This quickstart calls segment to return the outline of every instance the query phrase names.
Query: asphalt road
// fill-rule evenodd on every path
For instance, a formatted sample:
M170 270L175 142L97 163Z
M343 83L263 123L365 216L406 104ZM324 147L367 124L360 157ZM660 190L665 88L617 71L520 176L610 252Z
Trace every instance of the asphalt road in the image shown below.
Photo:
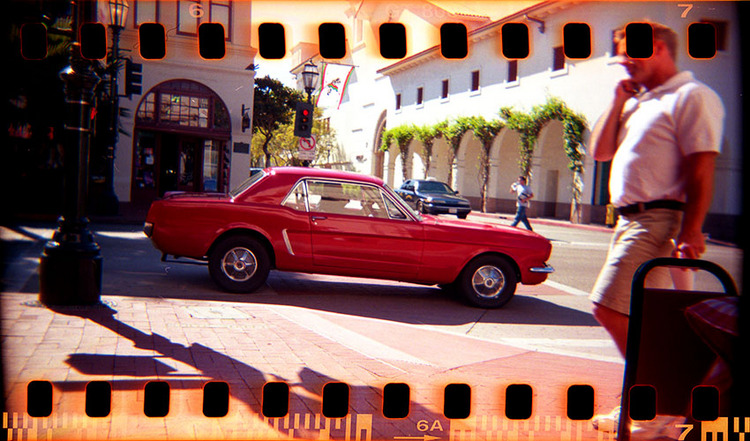
M554 242L550 263L556 270L545 284L528 287L519 285L516 296L504 309L486 310L469 307L437 288L394 282L290 273L272 272L265 287L251 295L234 295L219 291L212 282L205 266L165 262L143 234L140 225L92 225L104 259L103 295L139 296L296 306L308 310L416 325L440 332L461 334L529 349L617 362L622 360L605 332L590 315L590 303L587 298L603 262L611 235L610 230L575 228L561 224L547 224L532 221L535 230ZM38 293L38 278L34 276L44 241L52 235L54 224L24 226L16 231L4 229L3 236L11 253L6 256L6 291ZM725 267L739 284L741 280L741 249L710 243L705 258ZM722 290L710 275L699 275L696 286L712 290ZM482 222L508 223L508 220L472 215L471 220Z

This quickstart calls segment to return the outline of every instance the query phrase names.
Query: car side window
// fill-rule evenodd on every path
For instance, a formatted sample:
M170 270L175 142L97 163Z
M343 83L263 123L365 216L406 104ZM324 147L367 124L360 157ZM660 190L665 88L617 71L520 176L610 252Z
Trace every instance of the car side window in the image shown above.
M281 205L295 210L302 211L306 211L304 182L299 182L294 188L287 196L284 200Z
M382 218L388 217L377 187L354 183L311 181L308 185L310 208L313 212Z

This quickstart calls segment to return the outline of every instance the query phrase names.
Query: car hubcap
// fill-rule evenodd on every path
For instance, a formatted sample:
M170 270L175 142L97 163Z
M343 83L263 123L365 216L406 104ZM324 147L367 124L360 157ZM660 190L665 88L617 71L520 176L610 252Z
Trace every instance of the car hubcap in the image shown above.
M222 269L225 275L230 279L237 282L243 282L249 280L254 274L257 268L257 262L255 256L249 249L242 247L238 247L230 250L225 254L222 263Z
M476 270L472 278L472 283L475 293L481 297L486 298L493 298L498 296L505 286L505 280L502 272L497 267L488 265Z

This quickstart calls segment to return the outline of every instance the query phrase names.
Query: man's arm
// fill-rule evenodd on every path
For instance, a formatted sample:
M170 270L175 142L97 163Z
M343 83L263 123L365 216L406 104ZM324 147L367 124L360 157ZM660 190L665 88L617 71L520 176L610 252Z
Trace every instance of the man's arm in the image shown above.
M712 201L715 163L718 152L698 152L686 157L683 172L685 174L687 199L681 230L677 239L677 251L684 258L698 259L705 251L706 247L702 229L704 222Z
M624 80L617 84L615 91L615 97L611 105L595 125L592 131L590 152L593 158L597 161L608 161L613 158L617 149L617 136L619 131L622 112L625 104L627 100L636 94L637 90L637 84L630 80Z

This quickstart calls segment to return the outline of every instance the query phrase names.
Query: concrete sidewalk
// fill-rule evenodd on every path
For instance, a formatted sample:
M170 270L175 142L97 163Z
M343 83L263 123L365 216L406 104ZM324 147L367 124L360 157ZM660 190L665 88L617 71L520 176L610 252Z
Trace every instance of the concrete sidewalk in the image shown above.
M406 284L372 281L342 285L331 279L333 294L365 306L356 314L316 307L313 295L306 308L283 301L290 291L305 297L308 278L271 278L264 290L246 299L217 292L204 272L158 263L158 253L132 231L125 228L101 239L114 241L106 247L102 305L48 309L38 303L34 260L39 250L30 245L15 269L30 276L9 285L14 290L2 293L2 348L6 405L2 426L10 431L8 439L381 439L503 440L508 439L613 439L611 434L594 431L589 421L568 419L569 405L572 411L607 413L618 404L624 365L530 350L438 330L419 321L428 315L445 327L454 325L455 300L434 294L438 290ZM407 383L410 388L409 413L405 418L390 419L383 416L383 389L390 383ZM263 388L267 382L283 382L289 385L288 414L277 418L263 416ZM445 391L448 384L465 384L471 388L469 417L454 420L445 416ZM507 387L518 384L532 387L531 416L525 419L507 418ZM27 412L29 383L37 381L52 383L51 415L32 417ZM145 416L146 386L156 380L169 385L169 406L167 416ZM347 415L324 415L323 389L328 383L346 383L349 399L342 401ZM410 312L414 319L398 320L382 312L396 295L416 299L429 310ZM92 401L101 412L108 402L111 409L100 417L87 417L87 384L102 381L111 387L111 400ZM570 387L575 392L593 392L592 402L568 401ZM215 383L228 384L228 409L223 416L223 393L213 394ZM317 275L315 290L327 285L324 277ZM45 401L45 394L30 399L35 406ZM216 408L222 416L205 416L206 408L210 415ZM326 402L335 404L339 398L326 396ZM519 403L511 401L511 413Z

